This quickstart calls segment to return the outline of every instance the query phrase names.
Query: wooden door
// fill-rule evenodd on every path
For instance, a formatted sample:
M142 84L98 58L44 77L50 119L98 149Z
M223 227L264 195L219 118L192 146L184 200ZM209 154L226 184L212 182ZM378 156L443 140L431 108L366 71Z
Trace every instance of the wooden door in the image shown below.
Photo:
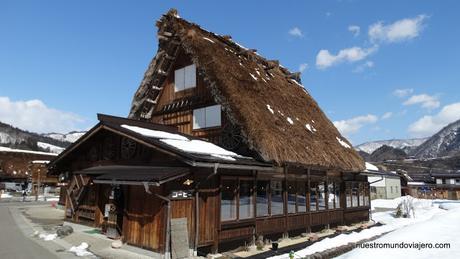
M193 247L194 237L194 227L195 223L194 216L194 199L182 199L180 200L172 200L171 203L171 217L172 219L181 218L187 218L187 222L189 237L189 241L191 245L192 243L191 247Z

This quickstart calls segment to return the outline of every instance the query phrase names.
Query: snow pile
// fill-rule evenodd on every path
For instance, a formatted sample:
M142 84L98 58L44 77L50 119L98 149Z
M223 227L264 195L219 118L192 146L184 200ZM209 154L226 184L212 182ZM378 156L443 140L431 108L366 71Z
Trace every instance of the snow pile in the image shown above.
M0 198L12 198L13 196L9 193L1 193Z
M428 200L401 197L387 202L380 202L380 206L386 206L392 208L396 208L399 204L410 201L415 213L415 217L409 218L396 218L394 211L381 212L372 214L374 220L385 225L373 227L357 232L353 232L349 234L341 234L332 238L326 238L294 253L296 257L306 257L312 254L356 242L373 238L385 234L386 235L376 240L382 243L385 242L380 240L393 235L392 242L428 242L421 238L426 236L428 241L433 243L446 242L457 243L456 247L460 250L460 236L455 234L460 230L460 224L456 224L460 216L460 202L456 202L441 200L434 201ZM393 256L388 256L384 249L356 249L338 258L372 258L377 255L377 258L404 258L421 258L415 255L419 250L414 249L414 255L407 257L404 255L407 250L393 249ZM450 231L449 238L442 234L451 225L455 225L456 231ZM289 254L284 254L270 258L276 259L289 258ZM425 228L428 232L432 231L440 233L429 237L424 231ZM446 215L452 213L449 220L442 220ZM404 236L398 236L398 232L404 233ZM438 249L433 249L430 253L436 251L441 251ZM413 233L409 229L417 229ZM441 207L449 208L449 210L442 209ZM452 251L446 248L445 252Z
M82 242L79 246L72 246L69 250L69 251L74 253L78 256L80 257L87 256L93 256L93 254L91 252L87 251L87 249L89 246L86 242Z
M49 234L43 233L39 235L39 238L44 240L47 241L51 241L57 238L57 234Z
M208 142L202 140L192 139L191 140L184 136L178 134L170 133L162 131L154 130L133 126L123 124L122 127L135 132L142 135L159 139L162 142L168 145L183 151L196 154L209 155L221 159L234 161L236 157L237 158L243 158L243 157L231 151L222 148L212 143Z

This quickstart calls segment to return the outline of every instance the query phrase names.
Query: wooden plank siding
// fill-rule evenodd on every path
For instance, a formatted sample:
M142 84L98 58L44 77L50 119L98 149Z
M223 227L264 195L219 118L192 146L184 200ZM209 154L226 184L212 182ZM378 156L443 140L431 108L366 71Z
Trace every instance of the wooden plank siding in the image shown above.
M211 106L216 104L203 78L197 71L196 76L196 87L176 92L174 82L174 72L175 70L192 64L192 61L181 51L171 72L163 84L161 92L154 109L151 121L155 123L159 123L178 127L178 130L182 133L187 134L206 139L214 143L219 143L220 139L219 138L222 127L217 127L201 129L193 129L193 109ZM225 113L221 112L222 121L221 126L225 125L226 122ZM191 105L187 104L191 102Z
M163 252L164 247L166 219L164 202L153 194L146 193L143 187L135 186L128 186L124 188L126 191L125 198L127 202L125 208L123 227L123 233L124 241L130 244L159 252ZM159 193L160 189L156 188L154 193Z

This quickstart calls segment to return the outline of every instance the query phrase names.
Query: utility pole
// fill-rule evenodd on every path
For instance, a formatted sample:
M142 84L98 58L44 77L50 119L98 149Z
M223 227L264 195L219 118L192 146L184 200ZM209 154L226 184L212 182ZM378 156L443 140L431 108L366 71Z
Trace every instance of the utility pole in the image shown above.
M37 171L38 172L37 177L37 183L36 194L35 201L38 201L39 192L40 188L40 177L41 179L40 172L40 168L38 168Z

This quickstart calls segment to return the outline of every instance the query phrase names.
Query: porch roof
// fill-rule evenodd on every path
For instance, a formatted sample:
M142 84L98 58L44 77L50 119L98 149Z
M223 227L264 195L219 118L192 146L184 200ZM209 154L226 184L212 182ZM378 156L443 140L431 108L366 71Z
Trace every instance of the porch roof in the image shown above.
M74 173L80 174L93 175L95 176L93 182L98 183L109 183L133 185L141 185L145 183L158 186L162 184L184 176L190 173L189 168L179 167L166 167L144 166L123 166L118 165L114 166L100 166L88 168Z

